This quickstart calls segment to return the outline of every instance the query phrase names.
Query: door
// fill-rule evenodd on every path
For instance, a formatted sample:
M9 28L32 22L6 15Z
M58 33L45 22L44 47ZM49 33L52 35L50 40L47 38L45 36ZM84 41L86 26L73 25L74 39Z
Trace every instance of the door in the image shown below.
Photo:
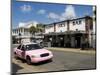
M23 58L25 57L25 49L24 45L19 45L17 49L17 53L18 57Z
M24 59L25 57L25 46L23 44L20 50L20 57Z
M60 47L64 47L64 36L60 36Z
M76 38L76 47L79 48L80 48L81 44L80 46L81 42L81 38L82 37L78 36Z
M16 53L18 57L22 57L20 55L21 50L20 50L22 45L19 45L17 48Z

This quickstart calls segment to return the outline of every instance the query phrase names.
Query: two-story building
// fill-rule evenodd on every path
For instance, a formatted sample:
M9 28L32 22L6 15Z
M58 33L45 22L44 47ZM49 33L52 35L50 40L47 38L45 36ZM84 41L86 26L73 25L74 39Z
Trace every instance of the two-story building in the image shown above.
M93 6L93 30L92 34L93 38L92 43L93 48L96 48L96 6Z
M44 37L40 35L42 34L40 33L36 33L34 37L29 31L29 28L32 26L36 27L38 23L36 22L31 21L33 22L21 23L20 23L18 27L12 29L12 39L13 43L19 43L25 41L23 42L27 41L25 42L30 41L32 41L33 36L36 40L37 39L41 41L40 39Z
M45 28L44 41L47 42L51 42L51 46L52 46L56 47L55 46L59 47L57 46L62 47L81 47L85 41L86 43L87 41L87 45L90 47L92 46L91 43L92 38L91 34L93 30L93 24L92 17L86 16L87 17L78 18L70 20L60 21L62 22L57 22L46 25L45 24Z

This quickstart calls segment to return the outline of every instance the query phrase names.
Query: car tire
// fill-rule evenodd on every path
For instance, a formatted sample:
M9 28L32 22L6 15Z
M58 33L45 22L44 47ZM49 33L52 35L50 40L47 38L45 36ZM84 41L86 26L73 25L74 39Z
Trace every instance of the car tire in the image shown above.
M27 64L30 65L32 64L31 61L30 57L28 56L26 59Z
M14 52L14 58L17 59L18 59L16 52L15 54Z
M53 60L54 59L49 59L49 62L52 62Z

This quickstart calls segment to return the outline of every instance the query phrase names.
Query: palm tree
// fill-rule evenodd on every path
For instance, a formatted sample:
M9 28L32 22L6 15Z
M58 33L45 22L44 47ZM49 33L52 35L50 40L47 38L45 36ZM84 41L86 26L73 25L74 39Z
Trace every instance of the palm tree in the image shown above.
M32 26L29 28L30 35L31 33L32 35L31 41L33 39L33 35L35 40L35 34L37 31L36 27Z
M43 32L44 29L44 25L42 24L37 24L37 31L39 32Z
M41 32L41 36L44 29L44 25L42 24L37 24L36 28L35 26L31 26L29 29L30 35L31 33L33 37L34 35L34 41L35 39L35 33L39 32L40 34ZM31 41L33 38L32 36L32 38Z
M37 32L38 30L40 37L41 35L41 40L43 40L43 36L44 28L44 24L37 24Z
M43 43L43 34L42 34L44 31L44 24L37 24L37 28L36 26L38 32L41 37L40 40L42 41L39 41L40 46L44 47L42 46L44 46Z

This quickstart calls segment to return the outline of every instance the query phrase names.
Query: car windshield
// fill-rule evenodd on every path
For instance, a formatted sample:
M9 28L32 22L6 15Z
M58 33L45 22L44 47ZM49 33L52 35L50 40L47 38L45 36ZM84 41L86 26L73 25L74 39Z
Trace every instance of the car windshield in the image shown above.
M37 44L28 44L30 45L26 45L26 50L30 50L41 49L41 47Z

